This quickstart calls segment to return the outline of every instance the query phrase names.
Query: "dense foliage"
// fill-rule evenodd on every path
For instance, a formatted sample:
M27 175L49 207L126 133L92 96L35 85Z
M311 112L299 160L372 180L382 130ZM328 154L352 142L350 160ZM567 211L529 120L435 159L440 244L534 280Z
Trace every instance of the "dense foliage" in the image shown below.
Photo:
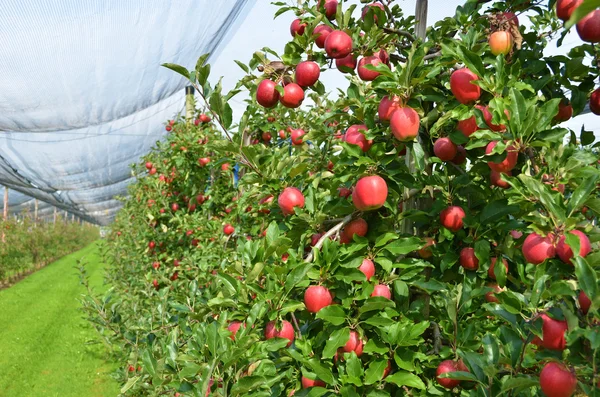
M85 305L107 343L123 358L123 393L128 395L367 396L433 395L496 396L570 396L576 391L591 396L596 390L600 346L598 276L600 269L596 217L600 213L598 156L592 132L571 132L557 124L583 111L597 76L594 45L581 43L564 56L546 55L545 46L565 33L552 4L523 1L488 4L470 0L453 16L437 23L419 40L414 17L405 17L399 3L384 0L359 10L345 2L326 0L318 7L313 0L298 8L281 3L280 15L296 14L284 55L264 47L248 64L238 63L247 75L230 94L206 82L211 71L204 55L193 72L176 65L165 65L189 79L207 105L193 121L173 120L166 127L172 134L134 168L139 178L117 219L106 256L112 266L108 275L113 288L103 299L90 298ZM246 89L253 96L239 124L234 125L228 99ZM324 88L328 73L348 72L348 88L335 99ZM315 31L330 33L323 44ZM300 108L306 91L312 102Z
M55 224L42 222L35 224L29 216L22 216L19 220L9 219L5 221L0 220L0 234L4 235L4 241L0 241L0 285L19 279L22 275L35 269L48 264L61 257L84 247L99 238L99 229L91 225L82 225L63 220L59 218Z

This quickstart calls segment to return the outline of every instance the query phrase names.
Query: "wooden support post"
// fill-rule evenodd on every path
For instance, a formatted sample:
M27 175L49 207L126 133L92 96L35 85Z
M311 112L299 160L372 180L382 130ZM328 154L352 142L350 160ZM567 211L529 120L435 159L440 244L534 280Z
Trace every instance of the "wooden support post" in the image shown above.
M39 206L38 199L35 199L34 216L34 228L37 223L38 217L38 208Z
M193 121L195 110L195 99L194 97L195 91L193 86L186 86L185 93L186 91L186 120L188 124L191 124Z
M56 224L57 214L57 208L55 207L54 206L53 222L53 224Z
M7 220L8 216L8 195L9 191L8 187L5 187L4 195L3 218L5 220Z

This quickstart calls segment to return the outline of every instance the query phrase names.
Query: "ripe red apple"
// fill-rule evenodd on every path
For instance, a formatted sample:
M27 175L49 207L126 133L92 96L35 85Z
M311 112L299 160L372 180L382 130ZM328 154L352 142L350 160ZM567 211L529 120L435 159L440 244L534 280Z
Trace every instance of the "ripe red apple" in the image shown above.
M436 371L437 381L441 386L448 389L452 389L457 386L461 383L461 381L448 378L440 378L440 375L447 373L456 372L466 370L465 372L469 371L462 363L460 370L458 364L451 360L445 360L440 363Z
M221 165L221 170L225 172L225 171L229 170L230 165L229 163L225 163Z
M298 84L294 83L288 83L284 88L284 95L280 97L280 101L282 105L288 108L295 108L299 107L302 103L304 99L304 90Z
M378 53L374 54L381 60L381 62L389 66L390 65L390 61L389 54L383 49L381 49Z
M203 123L207 123L211 121L211 119L208 115L204 114L202 114L199 116L199 120Z
M577 32L582 41L593 43L597 43L600 42L600 10L595 10L587 15L577 23L576 28Z
M490 161L488 162L488 166L493 170L497 172L506 173L512 170L516 165L518 158L518 153L513 145L509 145L506 149L507 153L505 159L498 163ZM486 147L485 154L490 154L496 145L497 145L498 141L491 141Z
M304 389L314 387L326 387L326 383L320 380L313 380L302 376L301 380L302 388Z
M548 397L570 397L575 393L577 386L577 379L574 373L561 363L555 362L550 362L545 365L540 374L540 386L544 394Z
M368 5L363 8L361 18L364 20L368 12L372 7L376 7L381 9L383 11L385 10L383 5L379 3L373 3ZM377 23L377 17L375 13L374 15L374 21L376 25Z
M370 278L374 276L375 272L375 267L373 261L367 258L365 258L362 262L358 269L366 276L367 281L371 279Z
M284 130L280 130L278 134L280 138L280 139L284 139L286 138L286 134Z
M402 107L401 99L397 96L394 96L390 99L388 96L384 96L380 102L378 109L379 118L381 122L389 122L394 112Z
M346 32L339 30L333 30L328 36L325 41L325 50L328 56L335 59L347 57L352 51L353 43L352 39Z
M146 162L145 167L149 170L151 170L153 168L153 164L150 162Z
M458 121L457 125L457 129L462 132L464 136L468 138L471 135L479 129L476 120L475 116L471 116L470 118ZM483 111L484 107L480 105L477 105L474 107L479 108Z
M535 337L532 343L550 350L556 350L561 351L566 348L565 334L568 328L567 322L550 318L548 315L542 313L541 317L543 321L542 330L542 338Z
M558 122L562 122L567 121L572 117L573 111L572 105L568 102L568 101L564 100L559 103L557 115L553 119Z
M440 212L440 221L443 226L452 231L456 232L463 227L463 219L465 216L465 212L461 207L457 206L450 206Z
M309 87L315 84L318 80L320 76L320 69L319 65L315 62L311 61L305 61L297 64L295 75L296 79L296 83L302 87Z
M435 245L436 244L434 239L430 237L426 237L425 239L426 243L422 248L417 251L419 256L424 259L428 259L432 257L433 253L430 247Z
M334 29L329 26L324 24L321 24L316 27L313 31L313 36L315 39L315 43L317 47L323 49L325 44L326 39L328 36L333 30Z
M166 131L170 132L172 129L172 127L168 125L168 126L165 127Z
M303 144L303 136L305 135L305 131L302 129L293 129L291 133L291 140L292 144L297 146Z
M288 339L287 347L291 346L295 338L294 330L292 324L284 319L280 330L277 330L276 324L273 320L266 324L265 331L264 330L265 339L280 338Z
M338 2L337 0L325 0L324 8L325 10L325 14L328 19L331 20L335 19L337 10ZM320 8L323 2L323 0L319 0L319 8Z
M201 157L198 161L199 165L203 167L210 163L210 158L206 157L202 158Z
M302 23L300 19L295 19L291 24L290 28L290 32L293 38L297 35L303 35L306 27L306 23Z
M243 324L242 322L238 321L233 321L228 325L227 329L231 332L231 335L229 337L233 340L235 340L235 337L239 329Z
M499 172L492 170L491 169L490 176L490 181L492 185L505 189L506 189L510 187L509 183L501 179L501 175L503 174L508 176L512 176L510 171L506 172Z
M461 250L459 259L460 265L464 268L468 270L477 270L479 266L479 261L475 255L474 248L466 247Z
M390 119L390 124L391 130L395 138L403 142L414 140L418 134L420 123L420 118L417 112L413 109L409 107L403 107L394 111Z
M600 88L598 88L591 93L589 103L590 110L596 115L600 115Z
M153 175L157 173L157 169L156 168L152 168L149 172L150 175Z
M494 283L489 283L487 286L493 289L493 290L485 294L485 298L487 302L494 303L499 303L498 297L497 299L495 295L497 293L501 293L504 289L500 287L499 286L498 284Z
M331 305L333 300L331 294L328 289L322 286L311 286L306 289L304 296L304 302L306 307L308 311L312 313L316 313L323 308L327 306Z
M391 300L391 292L389 286L382 284L376 284L374 288L373 292L371 295L371 297L381 296Z
M266 108L271 108L277 105L280 98L280 94L276 89L276 83L267 79L260 82L257 88L256 95L256 99L258 103L262 106Z
M557 0L556 5L556 12L558 18L564 21L569 21L570 17L573 12L584 0Z
M362 177L357 183L352 193L353 203L356 208L360 211L367 211L377 209L383 206L387 198L388 192L387 184L384 179L377 175Z
M235 232L235 228L231 225L230 224L226 224L223 229L224 234L228 236L234 233Z
M547 236L543 237L534 232L527 237L523 243L522 250L524 256L527 262L537 265L543 262L547 259L554 257L556 252L553 240L554 237L551 233Z
M173 203L172 205L171 203L171 210L174 211L174 212L179 210L179 205L177 203Z
M457 145L457 153L454 158L450 160L453 163L457 165L461 165L462 164L466 161L467 155L465 148L461 145Z
M303 208L305 203L305 199L302 193L298 188L292 187L286 187L283 191L278 198L278 204L284 216L290 215L294 214L294 207Z
M488 275L491 279L496 280L495 271L495 265L497 261L497 257L495 257L491 259L491 263L489 268L488 271ZM509 269L507 260L503 258L502 257L502 262L506 270L506 274L508 274Z
M335 61L337 69L341 71L343 73L347 73L353 70L357 67L357 59L354 55L350 54L345 57L336 59Z
M341 187L339 188L338 189L338 193L339 197L343 198L347 198L352 194L352 190L345 187Z
M592 303L588 296L587 296L583 290L581 290L579 294L578 299L581 310L584 315L587 314L590 308Z
M497 125L492 123L493 116L490 111L488 106L482 107L484 106L476 105L475 107L480 109L483 113L484 119L490 130L497 132L498 132L506 130L506 126L503 124ZM504 111L507 117L509 117L509 114L507 110Z
M349 127L343 137L343 141L351 144L359 146L363 152L367 152L372 145L373 141L371 140L367 140L363 133L360 131L367 131L367 125L353 125Z
M507 55L511 50L513 46L513 38L511 33L507 31L496 31L490 35L489 40L489 44L492 54L496 56L500 54Z
M453 72L450 78L451 91L460 103L466 104L478 100L481 94L481 88L471 82L474 81L479 80L478 76L467 68L463 68Z
M451 141L449 137L444 137L436 140L434 144L433 150L436 157L443 161L450 161L456 156L457 152L457 146Z
M363 237L367 234L368 230L368 225L366 221L362 218L358 218L349 222L344 228L341 233L341 236L345 237L348 241L352 241L355 234L361 237Z
M369 70L364 66L369 65L376 66L383 62L381 60L378 56L373 55L371 56L363 57L358 63L358 74L360 78L364 81L372 81L376 79L380 74L379 72Z
M567 245L566 240L566 236L564 235L560 237L560 238L558 243L556 247L556 253L559 258L565 263L572 264L573 252L571 248ZM584 257L588 255L591 251L591 244L589 238L582 232L578 230L573 230L569 232L579 238L580 249L579 250L579 256Z
M349 339L346 344L342 348L344 352L350 353L350 352L354 351L359 358L363 352L363 342L360 338L359 334L355 331L351 330L350 333Z

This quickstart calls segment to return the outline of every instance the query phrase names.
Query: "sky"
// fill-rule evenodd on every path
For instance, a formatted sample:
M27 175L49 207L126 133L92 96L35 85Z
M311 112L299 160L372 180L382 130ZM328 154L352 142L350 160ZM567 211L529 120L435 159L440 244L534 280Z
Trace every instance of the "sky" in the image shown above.
M291 39L289 28L291 21L295 18L291 12L280 15L277 19L272 19L278 7L272 5L270 0L255 0L255 4L244 21L240 23L238 29L232 36L231 40L213 63L212 81L216 81L220 76L224 76L223 83L225 89L231 89L240 78L244 77L244 73L233 61L238 60L246 63L250 60L254 52L263 47L268 47L281 54L285 46ZM465 2L462 0L429 0L428 15L428 26L446 17L454 15L455 8ZM578 132L584 123L587 130L595 130L597 137L600 133L600 127L594 128L597 123L597 116L591 113L571 119L563 125ZM334 92L336 88L347 88L347 81L344 75L333 69L322 74L321 79L329 92ZM547 47L546 54L564 54L571 47L580 43L574 28L565 39L562 47L558 48L552 44ZM237 95L230 104L233 109L235 119L239 118L245 109L244 99L248 97ZM405 15L414 15L416 0L395 0L404 10ZM355 13L362 8L358 0L352 0L348 3L359 5ZM528 25L526 18L520 17L521 25Z

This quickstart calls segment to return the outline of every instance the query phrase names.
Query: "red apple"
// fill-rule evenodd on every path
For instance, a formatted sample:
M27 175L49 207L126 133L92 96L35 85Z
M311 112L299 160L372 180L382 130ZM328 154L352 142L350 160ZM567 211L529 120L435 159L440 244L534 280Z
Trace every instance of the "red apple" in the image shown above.
M583 41L592 43L596 43L600 42L600 10L596 10L591 12L578 22L576 26L576 29L579 36Z
M436 157L443 161L450 161L456 156L457 152L457 146L448 137L444 137L436 140L434 144L433 150Z
M590 308L592 303L588 296L587 296L583 290L581 290L579 294L578 299L581 310L584 315L587 314Z
M235 232L235 228L231 225L230 224L226 224L223 229L224 234L228 236L234 233Z
M526 261L535 265L539 264L550 258L554 257L556 252L553 240L554 237L551 233L547 236L543 237L534 232L529 235L525 240L522 247L522 251Z
M572 264L573 252L571 248L567 245L566 240L566 236L564 235L560 237L560 238L556 247L556 253L559 258L564 262L568 264ZM591 244L589 238L582 232L578 230L573 230L569 232L578 237L580 246L579 251L579 256L584 257L588 255L591 251Z
M171 206L172 211L174 211L174 212L179 210L179 205L177 203L173 203Z
M305 135L305 131L302 129L293 129L291 133L291 140L292 144L298 146L303 144L303 136Z
M352 241L355 234L361 237L363 237L367 234L368 230L368 225L366 221L362 218L358 218L349 222L344 228L340 234L345 237L348 241Z
M589 103L590 110L596 115L600 115L600 88L598 88L591 93Z
M461 207L457 206L450 206L440 212L440 221L443 226L452 231L456 232L463 227L463 219L465 216L465 212Z
M333 30L334 29L329 26L324 24L321 24L316 27L313 31L313 36L315 39L315 43L317 47L323 49L325 44L326 39L328 36Z
M457 165L461 165L462 164L466 161L467 155L465 148L461 145L457 145L457 153L454 158L450 160L453 163Z
M369 70L364 66L371 65L376 66L383 62L381 60L378 56L372 55L374 56L370 56L364 57L359 61L358 66L358 74L360 78L364 81L372 81L376 79L381 73L375 71Z
M373 292L371 295L371 297L381 296L391 300L391 292L389 286L382 284L376 284L374 288Z
M295 19L292 23L290 27L290 32L293 38L297 35L303 35L306 27L307 25L306 23L302 23L300 19Z
M395 138L403 142L414 140L418 134L420 123L420 118L417 112L413 109L409 107L403 107L395 111L394 111L390 119L390 124L391 130Z
M506 173L512 170L516 165L518 158L518 153L513 145L509 145L506 149L507 153L506 157L500 162L495 162L489 161L488 166L493 170L497 172ZM486 154L490 154L496 145L497 145L498 141L491 141L487 146L485 150Z
M275 321L270 321L266 326L264 331L265 339L280 338L288 339L287 347L291 346L295 338L294 330L292 325L290 322L283 320L282 325L280 330L277 330Z
M345 352L349 353L354 351L359 358L363 354L363 342L360 338L359 334L355 331L351 330L350 333L349 339L342 349Z
M288 108L295 108L299 107L302 103L304 99L304 90L298 84L294 83L288 83L284 88L284 95L280 97L280 101L282 105Z
M285 216L294 214L294 207L303 208L305 203L305 199L302 193L298 188L292 187L288 187L278 196L278 204L282 212Z
M380 102L378 109L379 118L381 122L389 122L394 112L402 107L402 103L400 97L394 95L391 99L387 96L384 96Z
M280 95L276 88L276 83L267 79L260 82L257 88L256 95L256 99L258 103L262 106L266 108L271 108L277 105L277 104L280 99Z
M171 126L167 126L165 127L166 131L170 132L172 129L172 127Z
M496 280L495 271L495 265L497 261L497 257L495 257L491 259L491 263L489 268L488 271L488 275L491 279ZM509 269L507 260L503 258L502 257L502 262L506 270L506 274L508 274Z
M302 386L303 389L314 387L326 387L326 383L320 380L314 380L307 378L303 376L301 380Z
M505 289L500 288L498 284L494 283L489 283L491 284L486 285L494 290L492 290L485 294L485 298L487 302L494 303L499 303L498 297L497 299L495 295L495 294L501 292Z
M428 259L432 257L433 253L430 247L435 245L436 244L434 239L430 237L426 237L425 239L426 243L422 248L417 251L419 256L424 259Z
M557 115L553 119L558 122L562 122L567 121L572 117L573 111L572 105L568 102L568 101L564 100L559 103Z
M460 103L466 104L478 100L481 94L481 88L471 82L479 80L478 76L467 68L463 68L453 72L450 78L451 91Z
M229 163L225 163L221 165L221 170L225 172L225 171L229 170L230 165Z
M367 131L367 125L353 125L349 127L344 135L342 140L347 143L359 146L363 152L367 152L372 145L373 141L371 140L367 140L363 133L360 131Z
M468 138L469 137L475 132L480 129L479 128L477 124L475 116L471 116L470 118L458 121L457 128L458 130L462 132L464 136ZM483 106L477 105L474 107L479 107L483 112Z
M284 139L286 138L286 134L284 130L280 130L278 134L280 138L280 139Z
M352 193L353 202L358 211L367 211L380 208L384 205L387 198L388 192L387 184L384 179L376 175L361 178L357 183Z
M371 279L370 278L374 276L375 272L375 267L373 261L367 258L365 258L362 262L358 269L366 276L367 281Z
M332 298L331 294L328 289L322 286L311 286L306 289L304 296L304 302L306 307L308 311L312 313L316 313L323 308L332 304Z
M320 76L320 69L319 65L315 62L311 61L305 61L297 64L295 75L296 79L296 83L302 87L309 87L315 84L318 80Z
M462 267L468 270L477 270L479 266L479 261L475 255L474 248L468 247L461 249L459 262Z
M570 17L573 12L584 0L557 0L556 5L556 13L558 18L564 21L569 21Z
M352 194L352 190L345 187L341 187L339 188L338 189L338 193L339 197L343 198L347 198Z
M566 348L566 343L565 336L568 326L566 321L557 320L550 318L547 314L542 314L541 317L543 321L542 330L542 338L535 337L532 343L550 350L556 350L561 351Z
M509 183L501 179L501 175L503 174L508 176L512 176L510 171L506 172L499 172L492 170L491 169L490 176L490 181L492 185L505 189L509 188L510 187Z
M202 158L201 157L198 161L199 165L203 167L210 163L210 158L206 157Z
M341 71L343 73L347 73L356 68L357 64L357 59L354 55L350 54L345 57L336 59L335 61L337 69Z
M204 114L202 114L199 116L199 120L203 123L207 123L211 121L211 119L208 115Z
M383 5L378 3L373 3L368 5L363 8L361 18L364 20L368 12L372 7L376 7L381 9L383 11L385 10ZM374 21L377 25L377 16L374 12Z
M151 170L153 168L153 164L150 162L146 162L145 167L149 170Z
M231 334L229 337L233 340L235 340L235 337L239 329L243 324L242 322L238 321L232 321L227 328L231 333Z
M574 373L571 371L561 363L555 362L550 362L545 365L540 374L540 386L546 397L571 397L575 392L577 388L577 379Z
M489 43L490 49L493 55L496 56L500 54L507 55L511 50L513 46L513 38L511 33L507 31L496 31L490 35L489 39Z
M337 10L338 2L337 0L325 0L324 8L325 10L325 14L328 19L331 20L335 19L336 14ZM319 6L320 8L324 0L319 0Z
M325 50L328 56L335 59L347 57L351 53L353 44L352 38L345 32L340 30L333 30L328 36L325 41Z
M150 175L153 175L157 173L157 169L156 168L152 168L149 172Z
M452 389L457 386L461 383L461 381L448 378L440 378L440 375L447 373L456 372L460 371L457 365L454 361L450 360L446 360L441 362L438 366L436 371L437 381L441 386L448 389Z

